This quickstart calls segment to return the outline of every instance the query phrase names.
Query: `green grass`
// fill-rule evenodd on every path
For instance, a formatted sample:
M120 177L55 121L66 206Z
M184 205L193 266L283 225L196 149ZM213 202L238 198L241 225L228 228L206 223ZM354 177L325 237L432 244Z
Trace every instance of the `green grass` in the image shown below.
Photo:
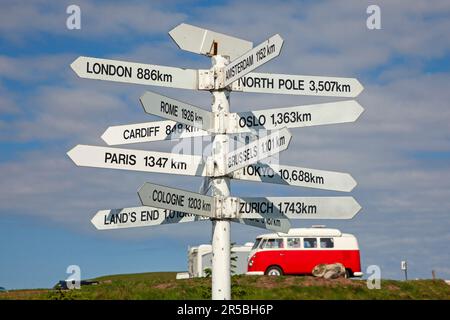
M255 276L232 276L232 299L298 299L302 300L319 299L450 299L450 286L441 280L417 280L405 281L383 280L380 290L369 290L364 280L349 280L345 279L327 280L310 277L299 277L291 276L277 277ZM118 275L106 276L94 279L100 282L98 285L84 286L79 290L51 290L47 289L35 290L16 290L0 294L0 299L99 299L103 300L116 299L131 299L135 300L160 299L175 299L186 300L211 298L211 278L200 278L180 280L175 279L176 272L156 272L150 273Z

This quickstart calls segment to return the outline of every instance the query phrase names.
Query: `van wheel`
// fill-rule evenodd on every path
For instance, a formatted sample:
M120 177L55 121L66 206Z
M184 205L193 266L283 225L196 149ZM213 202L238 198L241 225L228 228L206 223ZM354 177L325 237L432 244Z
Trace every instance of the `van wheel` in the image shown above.
M283 274L283 272L281 268L277 266L271 266L266 270L265 274L271 276L282 276Z

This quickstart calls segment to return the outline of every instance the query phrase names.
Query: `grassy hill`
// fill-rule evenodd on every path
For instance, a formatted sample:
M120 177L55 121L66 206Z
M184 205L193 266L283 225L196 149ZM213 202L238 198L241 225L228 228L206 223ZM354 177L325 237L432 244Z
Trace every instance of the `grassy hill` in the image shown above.
M232 276L232 299L376 299L450 299L450 286L442 280L415 280L405 281L383 280L380 290L368 290L365 281L345 279L328 280L311 277L299 277L291 276L277 277L255 276ZM196 299L211 299L211 280L207 278L202 278L179 280L175 279L176 272L155 272L151 273L115 275L91 279L99 281L99 285L84 286L79 290L51 290L47 289L25 290L16 290L0 293L0 299L179 299L183 300Z

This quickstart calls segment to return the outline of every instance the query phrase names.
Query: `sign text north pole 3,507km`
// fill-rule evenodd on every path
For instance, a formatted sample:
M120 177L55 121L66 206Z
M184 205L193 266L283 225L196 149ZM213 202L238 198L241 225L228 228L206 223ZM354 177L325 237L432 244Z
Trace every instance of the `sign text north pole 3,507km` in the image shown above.
M363 87L357 79L353 78L331 77L281 74L261 73L249 73L236 81L232 85L232 91L239 92L267 93L276 94L319 96L342 97L352 98L356 97L363 91Z

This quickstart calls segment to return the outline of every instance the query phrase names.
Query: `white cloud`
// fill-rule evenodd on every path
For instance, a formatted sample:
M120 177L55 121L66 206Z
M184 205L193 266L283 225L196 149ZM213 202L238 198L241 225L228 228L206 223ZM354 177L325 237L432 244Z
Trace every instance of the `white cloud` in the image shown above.
M16 44L25 45L27 37L46 34L59 35L76 38L100 38L105 40L111 35L126 37L132 34L140 34L147 35L165 32L185 18L184 14L176 12L170 12L164 9L164 3L121 2L96 2L80 0L75 3L81 8L81 30L67 30L66 21L69 16L65 11L68 6L74 4L73 1L65 1L51 2L43 0L33 1L22 1L3 1L0 16L0 35Z

